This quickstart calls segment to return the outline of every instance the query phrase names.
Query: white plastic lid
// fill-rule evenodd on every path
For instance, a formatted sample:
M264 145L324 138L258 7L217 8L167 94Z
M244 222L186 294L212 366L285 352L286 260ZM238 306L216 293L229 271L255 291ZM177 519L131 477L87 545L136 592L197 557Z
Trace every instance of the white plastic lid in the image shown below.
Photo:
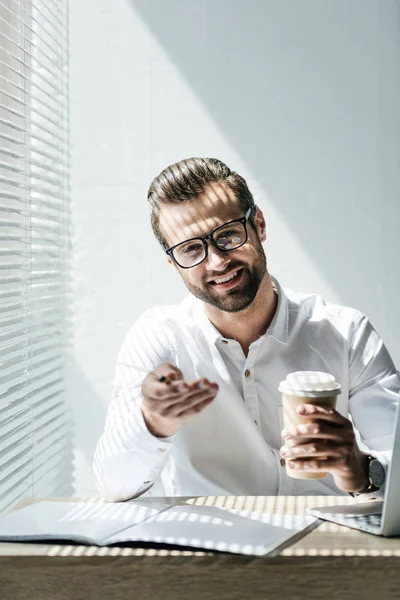
M299 371L288 374L285 380L281 382L278 388L280 392L290 395L298 395L302 396L313 395L324 395L324 396L340 394L341 388L340 384L336 382L335 377L329 373L316 371Z

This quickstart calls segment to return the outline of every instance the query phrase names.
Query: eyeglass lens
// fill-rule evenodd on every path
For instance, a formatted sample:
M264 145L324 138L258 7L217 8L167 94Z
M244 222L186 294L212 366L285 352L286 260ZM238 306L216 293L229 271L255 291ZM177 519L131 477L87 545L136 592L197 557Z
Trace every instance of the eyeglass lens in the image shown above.
M225 251L232 250L242 245L246 238L246 232L244 224L240 222L233 222L225 225L214 231L212 235L212 239L220 249ZM205 259L206 252L205 247L201 239L196 238L182 243L173 250L174 257L180 266L185 267L193 266Z

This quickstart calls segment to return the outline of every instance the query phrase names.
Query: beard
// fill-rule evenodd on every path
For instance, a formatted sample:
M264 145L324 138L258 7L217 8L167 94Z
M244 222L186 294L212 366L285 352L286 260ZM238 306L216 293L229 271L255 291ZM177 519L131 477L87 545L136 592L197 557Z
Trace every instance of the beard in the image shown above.
M229 265L229 271L243 269L243 276L246 280L236 288L219 292L217 290L214 292L211 284L204 281L201 286L194 285L183 279L188 290L198 299L222 311L233 313L241 311L245 309L254 301L261 283L267 270L267 264L264 249L259 241L259 249L256 261L253 265ZM224 277L218 272L214 277L219 278Z

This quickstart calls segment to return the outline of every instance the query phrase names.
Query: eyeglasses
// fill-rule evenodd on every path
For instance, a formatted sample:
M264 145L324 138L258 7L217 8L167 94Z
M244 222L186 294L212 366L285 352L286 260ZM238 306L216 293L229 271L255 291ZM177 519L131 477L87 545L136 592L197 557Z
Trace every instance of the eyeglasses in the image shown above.
M186 269L196 266L205 260L208 255L208 247L207 240L210 240L213 245L219 250L225 252L237 249L246 243L248 237L246 225L251 213L251 206L242 218L230 221L218 227L210 233L204 236L189 239L167 249L166 252L174 261L179 267Z

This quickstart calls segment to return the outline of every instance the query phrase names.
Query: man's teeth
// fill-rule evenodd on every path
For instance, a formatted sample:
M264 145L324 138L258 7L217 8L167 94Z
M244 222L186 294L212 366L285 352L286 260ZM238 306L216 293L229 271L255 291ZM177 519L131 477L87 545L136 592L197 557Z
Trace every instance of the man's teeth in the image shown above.
M219 284L224 283L232 279L237 276L237 272L235 272L230 275L224 278L218 279L214 279L215 283Z

